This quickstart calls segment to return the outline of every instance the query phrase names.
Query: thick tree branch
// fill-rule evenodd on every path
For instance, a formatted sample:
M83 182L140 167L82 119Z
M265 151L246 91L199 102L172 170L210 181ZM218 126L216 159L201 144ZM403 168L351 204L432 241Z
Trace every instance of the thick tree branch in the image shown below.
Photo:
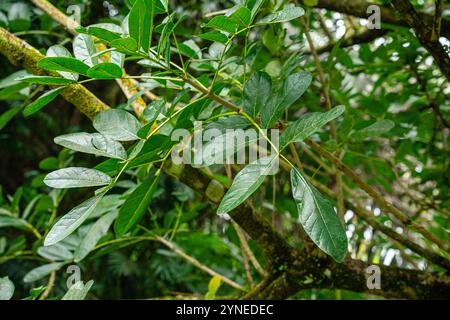
M391 0L394 6L414 30L417 37L420 42L429 52L434 58L436 63L439 67L445 77L450 81L450 60L448 52L444 49L439 41L439 39L435 34L435 19L428 23L420 19L423 17L414 8L409 0Z
M265 280L244 297L248 299L285 299L299 291L312 288L323 289L342 289L381 296L386 298L429 299L450 299L450 277L445 275L378 265L380 271L381 289L369 289L367 279L372 273L367 269L371 264L348 258L342 263L337 263L317 249L302 251L302 255L285 271L274 277Z
M319 0L316 7L351 15L364 19L368 18L367 9L370 5L375 5L373 3L363 0ZM381 10L381 20L385 23L403 26L409 26L407 19L404 15L397 15L395 11L390 8L376 4ZM418 18L423 24L431 26L434 24L434 16L429 14L422 13L418 13ZM441 25L441 30L440 35L449 39L450 39L450 20L442 20Z
M37 62L44 57L38 50L34 48L24 41L10 33L6 30L0 27L0 53L7 57L10 62L14 65L23 67L29 72L36 75L57 75L57 74L43 70L37 67ZM92 119L95 114L104 110L108 109L108 106L101 101L86 88L79 84L72 85L69 85L62 95L66 100L75 106L84 114Z
M378 38L382 37L388 34L390 30L384 29L378 30L366 30L351 36L343 40L340 44L340 48L344 48L353 46L359 44L365 43L369 43L373 41ZM331 51L336 43L329 43L329 44L317 49L317 53L320 54Z
M81 26L80 24L71 18L67 16L57 8L50 3L46 0L31 0L34 4L42 10L50 17L64 28L66 31L75 36L79 33L75 29ZM135 79L117 79L116 81L119 86L127 99L129 99L138 93L138 83ZM146 106L145 101L141 97L137 97L131 104L137 116L140 116ZM147 90L145 94L148 98L155 101L158 97ZM106 49L103 44L96 44L97 50L100 51ZM123 77L127 78L127 75L124 69Z

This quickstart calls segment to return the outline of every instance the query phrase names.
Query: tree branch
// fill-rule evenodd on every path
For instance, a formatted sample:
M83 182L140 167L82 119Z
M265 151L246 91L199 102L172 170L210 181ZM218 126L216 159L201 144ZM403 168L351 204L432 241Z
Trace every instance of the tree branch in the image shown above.
M64 28L68 32L75 36L79 33L75 29L81 26L80 24L66 15L46 0L31 0L35 5L46 13L50 17ZM129 99L138 93L137 86L138 88L138 82L133 79L116 79L116 81L119 86L127 99ZM146 106L145 102L140 96L131 103L136 115L140 116ZM158 97L149 91L146 91L145 95L152 100L156 100ZM102 44L95 44L99 52L107 48ZM124 69L123 78L127 78L127 75Z
M398 15L390 8L386 7L363 0L319 0L317 6L317 7L350 15L366 19L368 18L367 9L370 5L376 5L380 7L381 11L381 20L385 23L403 26L409 26L407 19L402 15ZM418 19L426 25L432 26L434 22L434 16L426 13L418 13ZM440 35L449 39L450 39L450 20L442 20L442 23Z
M340 47L343 48L350 47L358 44L367 43L371 42L378 38L385 36L389 33L389 29L371 30L366 30L353 35L345 39L341 42ZM316 50L318 54L331 51L336 43L330 43Z
M185 253L178 247L172 242L162 237L156 236L156 240L160 242L184 259L196 267L212 276L219 276L223 282L232 287L236 289L241 291L245 291L244 287L243 287L232 280L220 274L208 267L199 262L198 260L190 256Z
M434 58L443 75L450 81L450 60L448 52L446 52L440 43L438 37L434 34L435 22L434 18L430 23L427 23L421 19L423 16L416 11L409 0L392 0L393 5L405 19L410 26L414 29L416 36L420 42Z
M37 62L44 57L39 51L24 41L4 29L0 27L0 53L7 57L8 60L14 65L21 66L31 73L37 75L48 75L57 76L57 74L43 70L37 67ZM64 98L78 108L80 111L91 119L98 113L109 108L108 106L101 101L86 88L79 84L68 85L66 90L61 94Z

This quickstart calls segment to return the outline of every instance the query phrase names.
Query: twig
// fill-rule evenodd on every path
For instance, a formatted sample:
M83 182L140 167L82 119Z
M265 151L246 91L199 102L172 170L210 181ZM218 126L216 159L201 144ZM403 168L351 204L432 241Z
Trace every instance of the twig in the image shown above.
M233 219L232 222L238 236L243 249L245 253L249 258L258 273L264 277L267 277L267 273L261 266L250 248L244 233L242 229Z
M45 300L49 295L54 285L56 274L56 273L54 270L52 273L51 271L49 278L45 291L43 292L39 298L39 300Z
M166 246L171 250L196 267L212 276L219 276L223 282L236 289L243 291L246 289L232 280L220 274L208 267L199 262L198 260L190 256L185 253L172 242L162 237L156 236L156 240L160 242Z

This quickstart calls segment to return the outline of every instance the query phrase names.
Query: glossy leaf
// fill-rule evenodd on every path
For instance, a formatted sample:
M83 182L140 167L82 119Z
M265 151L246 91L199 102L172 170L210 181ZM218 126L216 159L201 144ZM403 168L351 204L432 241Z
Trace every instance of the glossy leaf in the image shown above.
M335 119L344 113L345 107L341 106L337 106L329 111L322 113L311 113L306 115L302 117L298 120L290 124L286 130L282 134L280 138L280 149L282 149L292 142L300 142L319 130L326 124L331 121Z
M59 45L52 45L47 51L47 57L72 57L71 53L63 46ZM80 76L76 73L66 72L62 71L58 71L58 74L67 79L77 81L79 77Z
M62 298L61 300L84 300L87 294L95 281L91 280L84 284L83 281L79 281L72 285L66 293Z
M291 180L292 192L299 214L299 221L305 231L314 243L321 249L337 261L342 263L347 253L347 239L346 234L342 226L331 202L312 186L309 183L296 168L291 170Z
M128 38L122 38L115 40L110 43L110 46L117 49L117 50L125 53L129 53L133 54L138 49L138 45L135 39L130 37L126 37Z
M216 16L209 21L206 26L215 29L224 31L229 33L233 33L237 30L238 26L238 24L232 21L229 17L223 16Z
M57 144L75 151L86 153L123 160L127 158L126 152L123 146L118 142L106 136L96 133L92 134L86 133L75 133L71 134L68 134L56 137L53 141Z
M73 51L76 58L77 59L83 62L87 65L91 67L99 62L98 57L94 56L97 51L93 40L90 35L82 34L78 34L75 38L73 42Z
M147 211L157 187L159 182L159 174L148 178L131 193L121 208L115 223L115 231L118 236L122 236L133 228L140 220Z
M287 108L288 108L301 97L309 86L312 80L312 76L307 72L301 71L293 74L283 81L278 91L268 103L267 106L261 109L261 124L262 128L269 128L273 126Z
M23 279L25 283L29 283L40 280L41 279L49 275L51 272L59 270L66 263L62 262L56 262L54 263L46 264L31 270L25 275Z
M240 26L244 27L249 25L251 21L251 12L248 8L244 7L241 7L233 13L230 17L231 21L232 21Z
M74 231L92 214L96 207L102 197L101 195L89 199L85 201L76 207L71 210L65 215L56 222L51 229L47 235L44 241L44 246L48 246L53 245L64 239L68 236Z
M198 37L199 37L206 40L217 42L224 44L226 44L228 40L228 37L224 34L221 32L217 31L213 31L211 32L207 32L199 35Z
M37 65L38 67L46 70L55 71L59 71L74 72L80 74L86 75L89 68L89 66L81 61L71 57L47 57L40 60Z
M226 159L233 157L238 152L250 145L258 142L259 138L257 134L253 131L249 131L249 135L247 137L244 129L240 131L229 131L223 134L211 138L211 140L203 145L201 149L202 153L198 155L202 157L198 161L195 157L195 162L207 166L215 164L223 164ZM230 142L234 140L234 144Z
M380 136L385 133L389 131L395 127L395 123L393 121L389 120L379 120L369 126L355 132L351 135L352 138L359 141L363 141L363 140L372 138Z
M141 127L141 125L137 119L132 115L128 112L123 110L117 109L111 109L102 112L95 117L93 124L95 129L102 134L107 136L115 140L120 141L130 141L139 139L138 132Z
M87 187L108 185L111 181L111 177L98 170L86 168L76 167L70 167L68 168L60 169L52 172L47 175L44 180L45 184L53 188L70 188Z
M11 281L10 281L8 277L2 277L4 278L0 278L0 300L10 300L12 297L14 293L15 289L14 283Z
M130 12L128 20L128 25L130 36L136 40L137 45L138 49L143 48L145 52L148 52L151 45L151 38L153 30L153 17L156 12L158 12L158 5L160 2L156 0L136 0Z
M92 67L87 71L87 75L92 78L101 79L112 79L121 78L122 76L122 68L117 65L118 64L112 63L102 63L95 65Z
M27 221L23 219L12 216L4 215L0 215L0 228L9 227L13 227L19 229L28 229L29 226Z
M89 230L86 234L83 239L80 243L75 252L74 257L75 262L78 262L84 259L95 247L97 243L107 232L111 225L118 215L118 211L113 211L103 216L96 221Z
M73 259L73 255L71 251L64 245L60 243L58 243L53 245L44 247L40 247L37 251L38 254L42 257L52 261L62 261L71 260Z
M237 174L233 181L232 185L223 198L217 210L217 214L224 214L231 211L241 204L257 190L265 180L266 176L273 173L274 167L277 163L277 159L274 155L269 157L265 157L249 164Z
M37 112L43 108L48 104L54 100L57 96L65 90L65 87L58 87L47 92L38 98L26 107L23 112L24 116L27 117Z
M67 85L71 84L76 83L76 81L71 79L62 78L46 76L28 76L18 79L22 82L33 84L52 85Z
M257 72L247 81L244 88L243 97L243 105L244 111L252 117L255 119L261 108L266 107L267 102L272 94L272 81L270 77L267 73L263 72Z
M300 7L289 6L283 10L275 12L263 18L257 23L258 25L269 24L285 22L298 18L304 15L304 11L305 10Z
M91 35L95 36L97 38L110 42L120 38L120 36L117 32L117 31L121 32L120 27L118 29L120 30L114 30L114 31L106 29L107 28L101 27L105 24L100 24L96 25L92 25L87 28L87 32Z

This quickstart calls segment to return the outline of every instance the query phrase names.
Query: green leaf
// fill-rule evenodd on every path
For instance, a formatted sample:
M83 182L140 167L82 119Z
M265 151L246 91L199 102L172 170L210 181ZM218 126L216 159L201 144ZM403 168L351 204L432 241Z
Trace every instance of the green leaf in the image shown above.
M133 228L139 221L146 212L151 202L159 182L159 171L157 174L148 178L130 194L120 210L115 225L115 231L118 237L122 236Z
M167 152L171 150L172 146L176 144L176 142L171 140L168 136L158 135L154 135L148 140L143 145L141 150L133 150L133 153L137 151L137 154L133 160L129 164L129 168L133 168L145 164L155 163L154 162L162 160L165 156ZM131 153L129 157L133 156Z
M58 87L47 92L30 104L24 109L24 116L27 117L39 111L40 110L56 98L61 92L65 90L66 87Z
M237 10L230 16L230 20L234 22L240 26L245 27L249 25L251 21L251 12L248 8L244 7L242 7Z
M130 12L128 20L128 24L130 36L136 40L137 45L138 49L143 48L145 52L148 52L151 45L150 43L151 39L150 39L152 32L153 18L155 6L155 1L147 0L136 0Z
M4 89L6 88L15 86L20 84L19 78L20 79L24 77L29 76L31 75L27 72L28 71L22 70L13 73L6 77L2 79L0 79L0 89Z
M305 0L303 1L306 6L308 6L312 7L317 6L318 2L318 0Z
M238 27L238 24L232 21L229 17L223 16L216 16L209 21L206 26L215 29L221 30L230 33L235 33Z
M308 235L318 247L337 261L342 263L347 253L347 248L348 244L346 234L342 226L331 202L312 186L308 182L296 168L291 169L291 178L292 192L299 214L299 221Z
M101 198L102 198L102 194L89 199L74 208L55 223L47 235L44 241L44 246L54 245L68 236L74 231L92 214Z
M234 154L248 146L257 142L258 142L259 138L257 134L251 134L255 131L249 131L250 134L246 136L246 132L244 130L240 131L236 131L232 130L225 133L221 135L214 137L211 141L204 144L202 148L201 161L197 161L204 165L209 166L215 164L223 164L225 160L229 157L234 156ZM242 135L238 133L242 131ZM234 144L229 142L234 141Z
M13 227L19 229L28 229L28 222L22 219L12 216L0 215L0 228Z
M123 52L127 54L131 54L135 53L138 49L138 45L135 39L130 37L126 37L128 38L122 38L115 40L110 43L110 46L117 49L118 51Z
M301 97L309 86L312 80L311 74L304 71L293 74L283 81L280 88L278 89L278 93L269 101L266 107L261 109L261 126L266 129L272 127L281 116L286 109L288 108Z
M31 25L31 12L28 5L22 2L14 2L9 8L8 13L9 27L13 32L28 30Z
M71 84L76 83L76 81L71 79L62 78L46 76L28 76L18 79L22 82L34 84L51 85L67 85Z
M72 285L66 293L62 298L61 300L84 300L87 294L92 286L94 282L93 280L89 280L84 286L83 281L79 281Z
M286 130L282 134L280 138L280 150L284 149L286 146L292 142L300 142L302 141L316 132L329 122L335 119L344 113L346 107L342 106L337 106L329 111L322 113L311 113L304 116L298 120L290 124Z
M199 37L206 40L217 42L224 44L226 44L228 41L228 37L224 34L221 32L217 31L213 31L211 32L207 32L199 35L198 37Z
M38 254L43 257L49 260L54 261L64 261L71 260L73 259L73 255L71 251L64 245L59 243L53 245L44 247L40 247L37 251Z
M217 210L217 214L224 214L229 212L236 208L254 193L261 185L264 181L266 176L273 173L274 167L277 163L277 156L269 156L256 160L245 167L235 177L232 185L223 198Z
M47 185L51 187L60 189L65 188L73 188L84 187L99 186L108 185L111 181L111 177L98 170L86 168L76 167L70 167L51 172L45 177L44 182Z
M251 0L247 2L247 6L251 11L251 16L252 22L253 20L259 11L261 7L265 1L266 0Z
M271 24L276 23L286 22L300 17L304 15L305 11L301 7L289 6L283 10L270 14L259 21L258 20L257 25Z
M207 300L211 300L215 299L216 295L216 294L222 283L221 276L217 275L213 277L208 284L208 291L205 297Z
M118 142L100 134L96 133L92 134L88 133L74 133L72 134L68 134L56 137L53 141L57 144L75 151L107 157L123 160L126 159L127 155L125 150L123 146Z
M121 78L122 76L122 68L120 68L117 64L111 63L101 63L92 67L87 71L87 75L92 78L103 79L112 79Z
M139 129L142 127L138 120L132 115L128 112L123 110L117 109L111 109L102 112L97 115L94 120L93 123L94 128L100 133L118 141L131 141L139 139L138 134Z
M14 117L17 114L21 111L21 108L19 107L12 107L11 109L3 113L0 117L0 130L2 130Z
M159 99L150 103L144 110L142 115L143 119L149 123L153 123L157 118L164 108L166 104L165 100L163 99Z
M10 281L8 277L2 277L4 278L0 278L0 300L10 300L12 297L14 293L15 289L15 287L12 281Z
M116 40L116 39L120 39L120 35L115 32L99 26L93 25L88 27L87 26L87 31L89 34L106 41L109 42ZM101 25L103 24L98 24Z
M71 57L47 57L42 59L37 63L37 67L47 70L54 71L61 71L72 72L80 74L86 75L89 68L89 66L81 61Z
M393 121L389 120L379 120L371 125L355 132L351 135L352 138L359 141L363 141L363 140L372 138L380 136L395 127L395 123Z
M202 55L201 49L198 46L193 40L188 40L181 43L179 45L180 52L190 58L195 59L201 59Z
M31 270L24 277L23 281L26 283L30 283L41 279L50 274L51 272L59 270L61 267L65 265L65 262L56 262L54 263L46 264Z
M71 53L63 46L59 45L52 45L47 51L47 57L72 57ZM79 76L77 73L65 72L58 71L59 74L64 78L76 81L78 80Z
M94 56L97 52L94 41L90 35L82 34L78 34L75 38L73 42L73 49L75 58L83 62L87 65L91 67L99 62L98 57Z
M267 73L263 72L257 72L246 82L243 93L243 107L245 112L249 114L252 118L256 118L257 115L262 107L265 107L267 102L272 94L272 81L270 77Z
M82 240L76 250L74 256L74 261L78 263L80 261L84 259L95 247L97 243L107 232L111 225L118 215L118 211L113 211L103 216L94 223Z

